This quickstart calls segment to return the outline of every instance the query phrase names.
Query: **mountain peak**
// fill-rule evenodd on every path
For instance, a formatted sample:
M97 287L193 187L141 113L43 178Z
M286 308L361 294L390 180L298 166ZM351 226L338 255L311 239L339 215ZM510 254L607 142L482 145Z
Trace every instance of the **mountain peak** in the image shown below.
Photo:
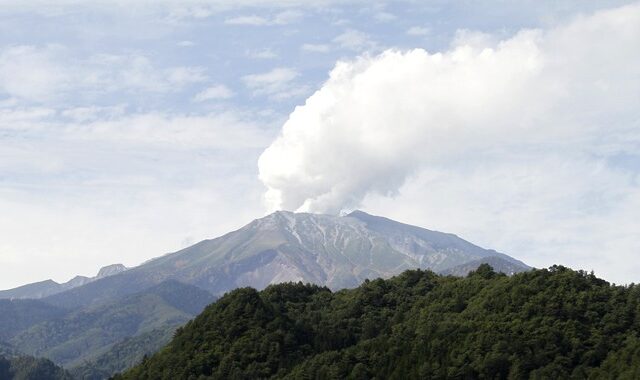
M63 284L62 285L68 288L71 288L83 285L91 281L91 278L84 276L82 276L78 275L73 278L67 282Z
M339 215L317 213L305 212L296 212L285 210L277 210L261 218L257 219L257 221L273 221L277 220L284 221L291 221L295 219L332 219L337 221L343 218L349 218L349 217L358 219L375 218L383 218L372 215L360 210L356 210Z
M96 278L101 278L109 276L114 275L127 270L128 268L122 264L113 264L101 268L98 273Z
M361 210L354 210L345 215L347 217L358 217L369 216L373 216Z
M289 215L294 214L296 213L291 211L285 210L278 210L274 212L270 215Z

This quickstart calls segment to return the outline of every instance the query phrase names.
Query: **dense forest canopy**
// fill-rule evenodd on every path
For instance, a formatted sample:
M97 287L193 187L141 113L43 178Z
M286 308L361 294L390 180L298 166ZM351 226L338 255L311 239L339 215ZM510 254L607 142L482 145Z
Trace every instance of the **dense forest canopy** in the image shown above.
M258 378L323 379L329 378L366 379L484 378L489 379L568 379L601 378L640 379L640 289L636 286L615 286L588 273L558 266L509 276L495 273L489 265L483 265L466 277L439 276L429 271L411 270L391 279L367 281L358 288L334 293L323 287L290 283L271 286L260 292L248 287L230 292L177 332L169 345L116 379L254 379Z

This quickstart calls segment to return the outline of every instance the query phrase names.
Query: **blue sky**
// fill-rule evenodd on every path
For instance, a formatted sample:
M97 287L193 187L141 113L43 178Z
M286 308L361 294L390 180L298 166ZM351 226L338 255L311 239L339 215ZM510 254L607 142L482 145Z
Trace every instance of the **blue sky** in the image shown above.
M485 247L497 249L539 267L559 263L590 270L618 282L638 281L636 230L640 201L637 176L640 170L638 96L637 28L633 27L638 7L627 1L480 2L408 1L127 1L0 1L0 230L0 289L48 278L64 281L77 274L91 275L101 266L117 262L132 265L236 228L276 207L329 213L358 207L399 220L457 234ZM480 92L473 102L451 88ZM483 50L496 56L491 66L481 59ZM448 115L424 114L421 110L439 107ZM351 102L357 113L334 102ZM269 146L271 150L258 167L258 159ZM443 58L443 65L433 63L438 52ZM357 78L369 78L365 87Z

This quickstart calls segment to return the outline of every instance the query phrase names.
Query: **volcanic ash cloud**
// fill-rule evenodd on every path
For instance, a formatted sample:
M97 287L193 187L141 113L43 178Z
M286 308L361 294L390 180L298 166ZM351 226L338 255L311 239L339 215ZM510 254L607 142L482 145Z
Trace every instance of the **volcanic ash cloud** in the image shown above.
M549 146L577 136L592 140L617 128L625 128L638 119L637 103L640 88L640 6L636 4L575 19L565 25L547 30L522 30L507 40L497 41L491 36L461 31L446 52L430 53L421 49L405 51L389 50L375 57L364 56L351 61L338 62L326 83L301 106L296 108L282 128L281 134L264 152L259 160L260 178L267 187L266 199L272 209L336 213L343 209L356 207L369 194L393 195L411 175L432 165L469 160L489 148L503 151L507 160L510 151L529 145Z

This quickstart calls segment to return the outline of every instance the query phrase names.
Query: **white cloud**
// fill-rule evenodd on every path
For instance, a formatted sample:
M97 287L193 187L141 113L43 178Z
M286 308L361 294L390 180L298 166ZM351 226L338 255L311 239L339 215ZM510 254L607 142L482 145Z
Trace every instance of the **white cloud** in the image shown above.
M145 152L162 151L169 155L178 152L193 152L199 150L222 152L232 157L236 152L257 151L264 148L273 134L262 125L249 120L256 117L250 115L240 116L238 112L229 111L199 115L189 115L154 112L127 114L123 106L113 107L78 107L66 109L59 112L48 108L38 107L7 109L0 110L0 167L0 172L7 181L2 184L6 186L11 183L12 173L19 173L19 178L48 179L48 175L38 175L54 170L56 180L64 180L67 172L72 174L71 181L77 174L96 171L101 175L118 177L126 166L127 157L118 162L118 156L125 156L132 152L135 159L144 156ZM105 156L113 153L113 159L103 160L99 153ZM37 134L37 139L27 138Z
M227 114L203 116L170 116L154 113L130 116L112 121L103 121L95 122L82 127L87 130L76 134L73 139L79 141L111 141L130 145L157 146L171 146L175 149L196 149L203 148L233 151L238 151L242 149L256 149L264 145L265 139L268 135L249 122L237 119L234 115Z
M195 42L188 40L179 41L177 45L181 47L191 47L196 45Z
M263 48L265 49L251 50L246 51L246 55L251 58L254 59L274 59L278 57L278 55L270 48Z
M416 36L425 36L429 35L430 31L430 29L426 27L414 26L407 30L407 35Z
M66 124L57 128L59 138L63 138L68 141L93 141L118 143L130 145L165 146L174 149L195 149L204 148L234 150L247 149L256 149L265 145L268 134L257 125L242 118L233 113L223 113L197 116L193 115L185 115L167 114L159 112L150 112L141 114L125 115L121 117L100 119L86 123Z
M304 14L303 12L296 10L287 10L276 14L273 18L272 23L276 25L284 25L299 22L303 18Z
M199 102L210 100L228 99L234 96L234 92L224 85L215 85L209 87L195 95L194 101Z
M122 55L106 54L97 54L84 59L77 59L72 56L67 48L59 45L50 45L42 47L23 45L10 47L0 50L0 92L15 98L39 102L48 102L65 96L75 91L82 91L86 94L120 91L135 91L168 92L177 91L187 85L207 81L207 76L203 67L182 66L159 68L146 56L139 54Z
M369 35L363 32L354 29L350 29L334 38L333 42L339 45L341 48L360 52L361 51L369 50L373 49L377 47L377 43L371 39Z
M396 20L397 18L398 17L393 14L385 11L380 11L374 14L374 18L378 21L383 22L388 22Z
M82 123L101 119L110 119L123 116L126 108L123 104L119 106L101 107L96 106L68 108L59 113L62 116L72 120L74 122Z
M325 44L312 44L306 43L301 46L301 49L304 51L316 53L325 53L329 52L331 49L330 45Z
M56 91L66 90L69 84L68 79L72 74L67 67L54 58L61 53L65 48L55 45L51 45L43 48L37 48L33 46L13 46L0 50L0 91L14 97L40 101L47 100L54 96Z
M288 10L276 14L269 18L255 15L246 15L229 18L225 20L225 24L232 25L266 26L275 25L285 25L297 22L303 17L303 12L292 10Z
M247 75L242 78L246 86L253 91L254 95L265 95L278 100L300 95L306 91L306 87L302 86L297 86L294 81L300 74L294 69L284 67L280 67L264 73Z
M640 214L639 189L636 179L640 170L611 164L619 154L640 151L640 98L640 37L640 4L574 19L566 25L546 30L524 30L503 41L476 33L460 33L449 50L432 54L423 50L389 51L374 57L365 56L352 61L338 62L324 86L293 112L282 128L282 133L259 159L260 177L268 188L266 198L271 208L334 213L363 205L374 210L384 210L387 216L420 215L422 225L443 226L447 231L466 232L477 240L480 229L497 242L503 234L509 252L540 265L553 263L552 248L555 243L566 251L586 250L565 261L582 265L604 260L601 249L624 249L613 268L622 269L639 247L624 235L640 228L634 216ZM604 239L591 247L577 241L585 234ZM617 277L629 280L640 268L636 264ZM546 260L534 260L536 252L546 255Z
M137 12L153 12L159 9L169 11L174 19L193 18L206 18L216 13L249 8L273 8L277 9L298 8L321 8L336 5L367 3L363 0L225 0L160 0L156 1L140 0L96 0L89 2L82 0L34 0L26 2L19 0L1 0L0 13L19 12L32 12L47 15L59 15L70 9L93 9L121 11L135 6Z
M225 24L232 25L247 25L258 26L269 25L269 20L263 17L254 15L248 16L241 16L230 18L225 20Z
M203 67L180 66L165 68L157 68L149 58L141 54L119 55L100 54L92 56L83 66L78 68L78 73L84 76L86 86L113 91L123 90L128 91L169 92L179 90L183 87L190 84L205 82L208 78ZM74 80L83 78L70 78Z
M165 70L165 74L169 85L181 87L189 84L202 82L208 79L207 75L205 73L205 69L201 67L176 67Z
M352 24L352 22L350 19L344 18L338 18L340 19L333 20L331 23L331 25L336 26L344 26Z

